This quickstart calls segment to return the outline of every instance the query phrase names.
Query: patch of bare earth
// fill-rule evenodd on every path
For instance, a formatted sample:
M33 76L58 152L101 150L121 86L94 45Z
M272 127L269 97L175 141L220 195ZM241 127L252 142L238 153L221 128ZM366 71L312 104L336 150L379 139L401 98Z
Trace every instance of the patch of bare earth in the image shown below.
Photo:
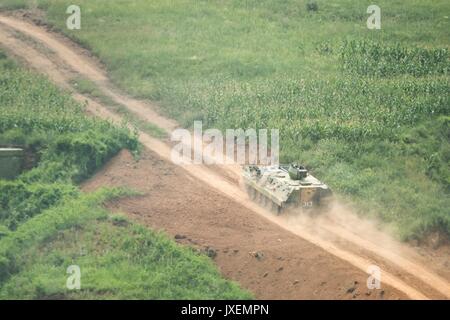
M81 188L85 191L90 191L102 186L124 186L143 192L142 196L126 198L109 203L107 208L125 213L137 221L154 229L165 231L181 244L195 247L210 255L225 277L236 281L262 299L391 299L406 298L403 294L387 286L381 290L368 290L366 286L367 275L343 261L260 217L244 207L208 188L181 169L161 159L150 151L144 151L139 161L135 160L129 152L123 151L91 179L85 182Z

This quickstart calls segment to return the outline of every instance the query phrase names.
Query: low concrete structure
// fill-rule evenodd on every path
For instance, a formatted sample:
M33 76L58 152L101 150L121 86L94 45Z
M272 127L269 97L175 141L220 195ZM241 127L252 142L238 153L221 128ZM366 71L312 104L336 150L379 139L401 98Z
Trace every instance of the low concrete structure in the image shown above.
M13 179L18 176L21 172L23 166L24 158L24 150L20 148L0 148L0 179Z

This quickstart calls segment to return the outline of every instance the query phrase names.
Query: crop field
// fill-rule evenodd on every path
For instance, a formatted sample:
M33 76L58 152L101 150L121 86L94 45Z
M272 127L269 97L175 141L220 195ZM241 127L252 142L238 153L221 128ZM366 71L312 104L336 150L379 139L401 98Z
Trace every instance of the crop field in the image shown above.
M377 1L382 10L382 30L369 30L366 26L368 1L314 1L318 6L307 6L307 1L187 1L181 0L77 1L82 9L82 30L69 31L65 27L65 10L70 1L44 1L32 2L46 12L48 21L58 29L88 48L102 60L118 86L136 96L158 102L167 115L175 118L188 128L196 120L203 120L204 126L220 128L279 128L281 135L281 160L302 162L331 186L342 197L355 203L362 214L380 218L402 239L419 238L433 231L450 233L450 142L450 98L449 94L450 44L450 3L446 1ZM26 1L10 0L3 3L4 8L34 6Z
M119 127L103 120L88 117L84 112L84 107L73 100L69 94L59 90L44 77L21 69L0 52L0 146L23 146L32 157L27 170L14 180L0 180L0 299L122 299L208 299L251 298L250 294L240 289L236 284L223 279L207 256L178 246L164 234L136 225L120 214L112 215L102 205L108 200L133 195L132 191L120 189L104 189L88 194L81 192L77 184L89 177L119 151L126 148L137 154L139 150L138 138L124 126ZM70 291L66 286L67 266L82 264L87 275L83 279L83 290Z

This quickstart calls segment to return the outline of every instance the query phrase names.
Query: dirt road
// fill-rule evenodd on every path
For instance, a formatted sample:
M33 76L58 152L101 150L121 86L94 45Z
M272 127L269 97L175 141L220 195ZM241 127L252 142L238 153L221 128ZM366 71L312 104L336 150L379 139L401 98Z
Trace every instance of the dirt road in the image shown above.
M136 163L124 152L84 186L87 191L100 185L125 185L145 192L145 197L122 200L112 205L154 228L162 229L173 235L183 235L181 242L203 248L207 246L214 248L217 254L215 261L225 276L235 280L254 292L258 298L294 299L299 298L386 298L390 299L403 298L423 299L432 298L450 298L450 290L447 252L437 256L421 256L413 249L397 242L378 230L373 223L361 220L343 205L337 204L331 213L318 219L294 216L277 217L250 201L236 182L236 168L207 167L202 165L175 166L170 161L170 142L153 138L140 132L140 140L147 148L141 161ZM113 87L101 65L86 51L62 36L26 21L21 17L0 15L0 43L7 51L30 67L46 75L61 87L71 91L77 100L88 103L88 112L115 121L121 121L120 117L109 110L108 106L76 92L72 86L73 80L81 76L94 82L101 91L115 102L124 106L141 118L169 132L177 127L177 122L159 115L157 106L131 98ZM367 269L371 264L381 267L383 290L366 290ZM431 258L435 265L426 264Z

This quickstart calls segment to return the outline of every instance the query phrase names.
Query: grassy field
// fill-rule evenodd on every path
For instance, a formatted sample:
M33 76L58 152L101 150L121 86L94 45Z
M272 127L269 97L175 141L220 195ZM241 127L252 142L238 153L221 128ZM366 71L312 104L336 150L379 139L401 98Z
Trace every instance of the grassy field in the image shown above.
M82 30L70 31L65 28L66 10L71 1L41 1L5 0L3 8L20 7L32 3L47 12L48 22L93 51L105 63L116 84L134 95L159 102L165 113L189 127L197 120L203 120L205 126L222 128L279 128L281 135L281 157L283 161L297 160L304 163L340 195L356 204L362 214L379 217L404 239L421 237L432 230L450 233L450 143L449 53L450 41L450 4L447 0L424 1L377 0L382 12L382 30L368 30L366 25L368 1L317 1L318 11L307 10L306 0L270 1L215 1L157 0L77 1L82 9Z
M29 155L29 168L14 180L0 180L0 299L44 299L48 298L69 299L230 299L251 298L250 294L242 290L235 284L223 279L207 256L179 246L164 234L154 232L131 222L119 215L112 215L103 208L103 204L110 199L133 194L125 190L103 190L90 194L83 194L76 185L91 175L109 159L124 147L138 153L137 137L125 127L114 126L108 122L88 117L84 112L84 107L75 102L69 95L60 91L44 77L22 70L0 53L0 146L23 146ZM81 272L81 290L69 290L66 286L68 275L66 271L70 265L79 265Z
M208 257L179 246L165 235L153 232L144 227L133 224L122 216L112 215L102 209L101 203L113 197L124 195L124 192L109 190L68 200L62 204L54 207L31 219L0 241L0 299L246 299L251 298L250 294L241 290L237 285L222 278ZM81 273L81 290L67 290L66 283L68 276L66 269L72 265L79 265Z

